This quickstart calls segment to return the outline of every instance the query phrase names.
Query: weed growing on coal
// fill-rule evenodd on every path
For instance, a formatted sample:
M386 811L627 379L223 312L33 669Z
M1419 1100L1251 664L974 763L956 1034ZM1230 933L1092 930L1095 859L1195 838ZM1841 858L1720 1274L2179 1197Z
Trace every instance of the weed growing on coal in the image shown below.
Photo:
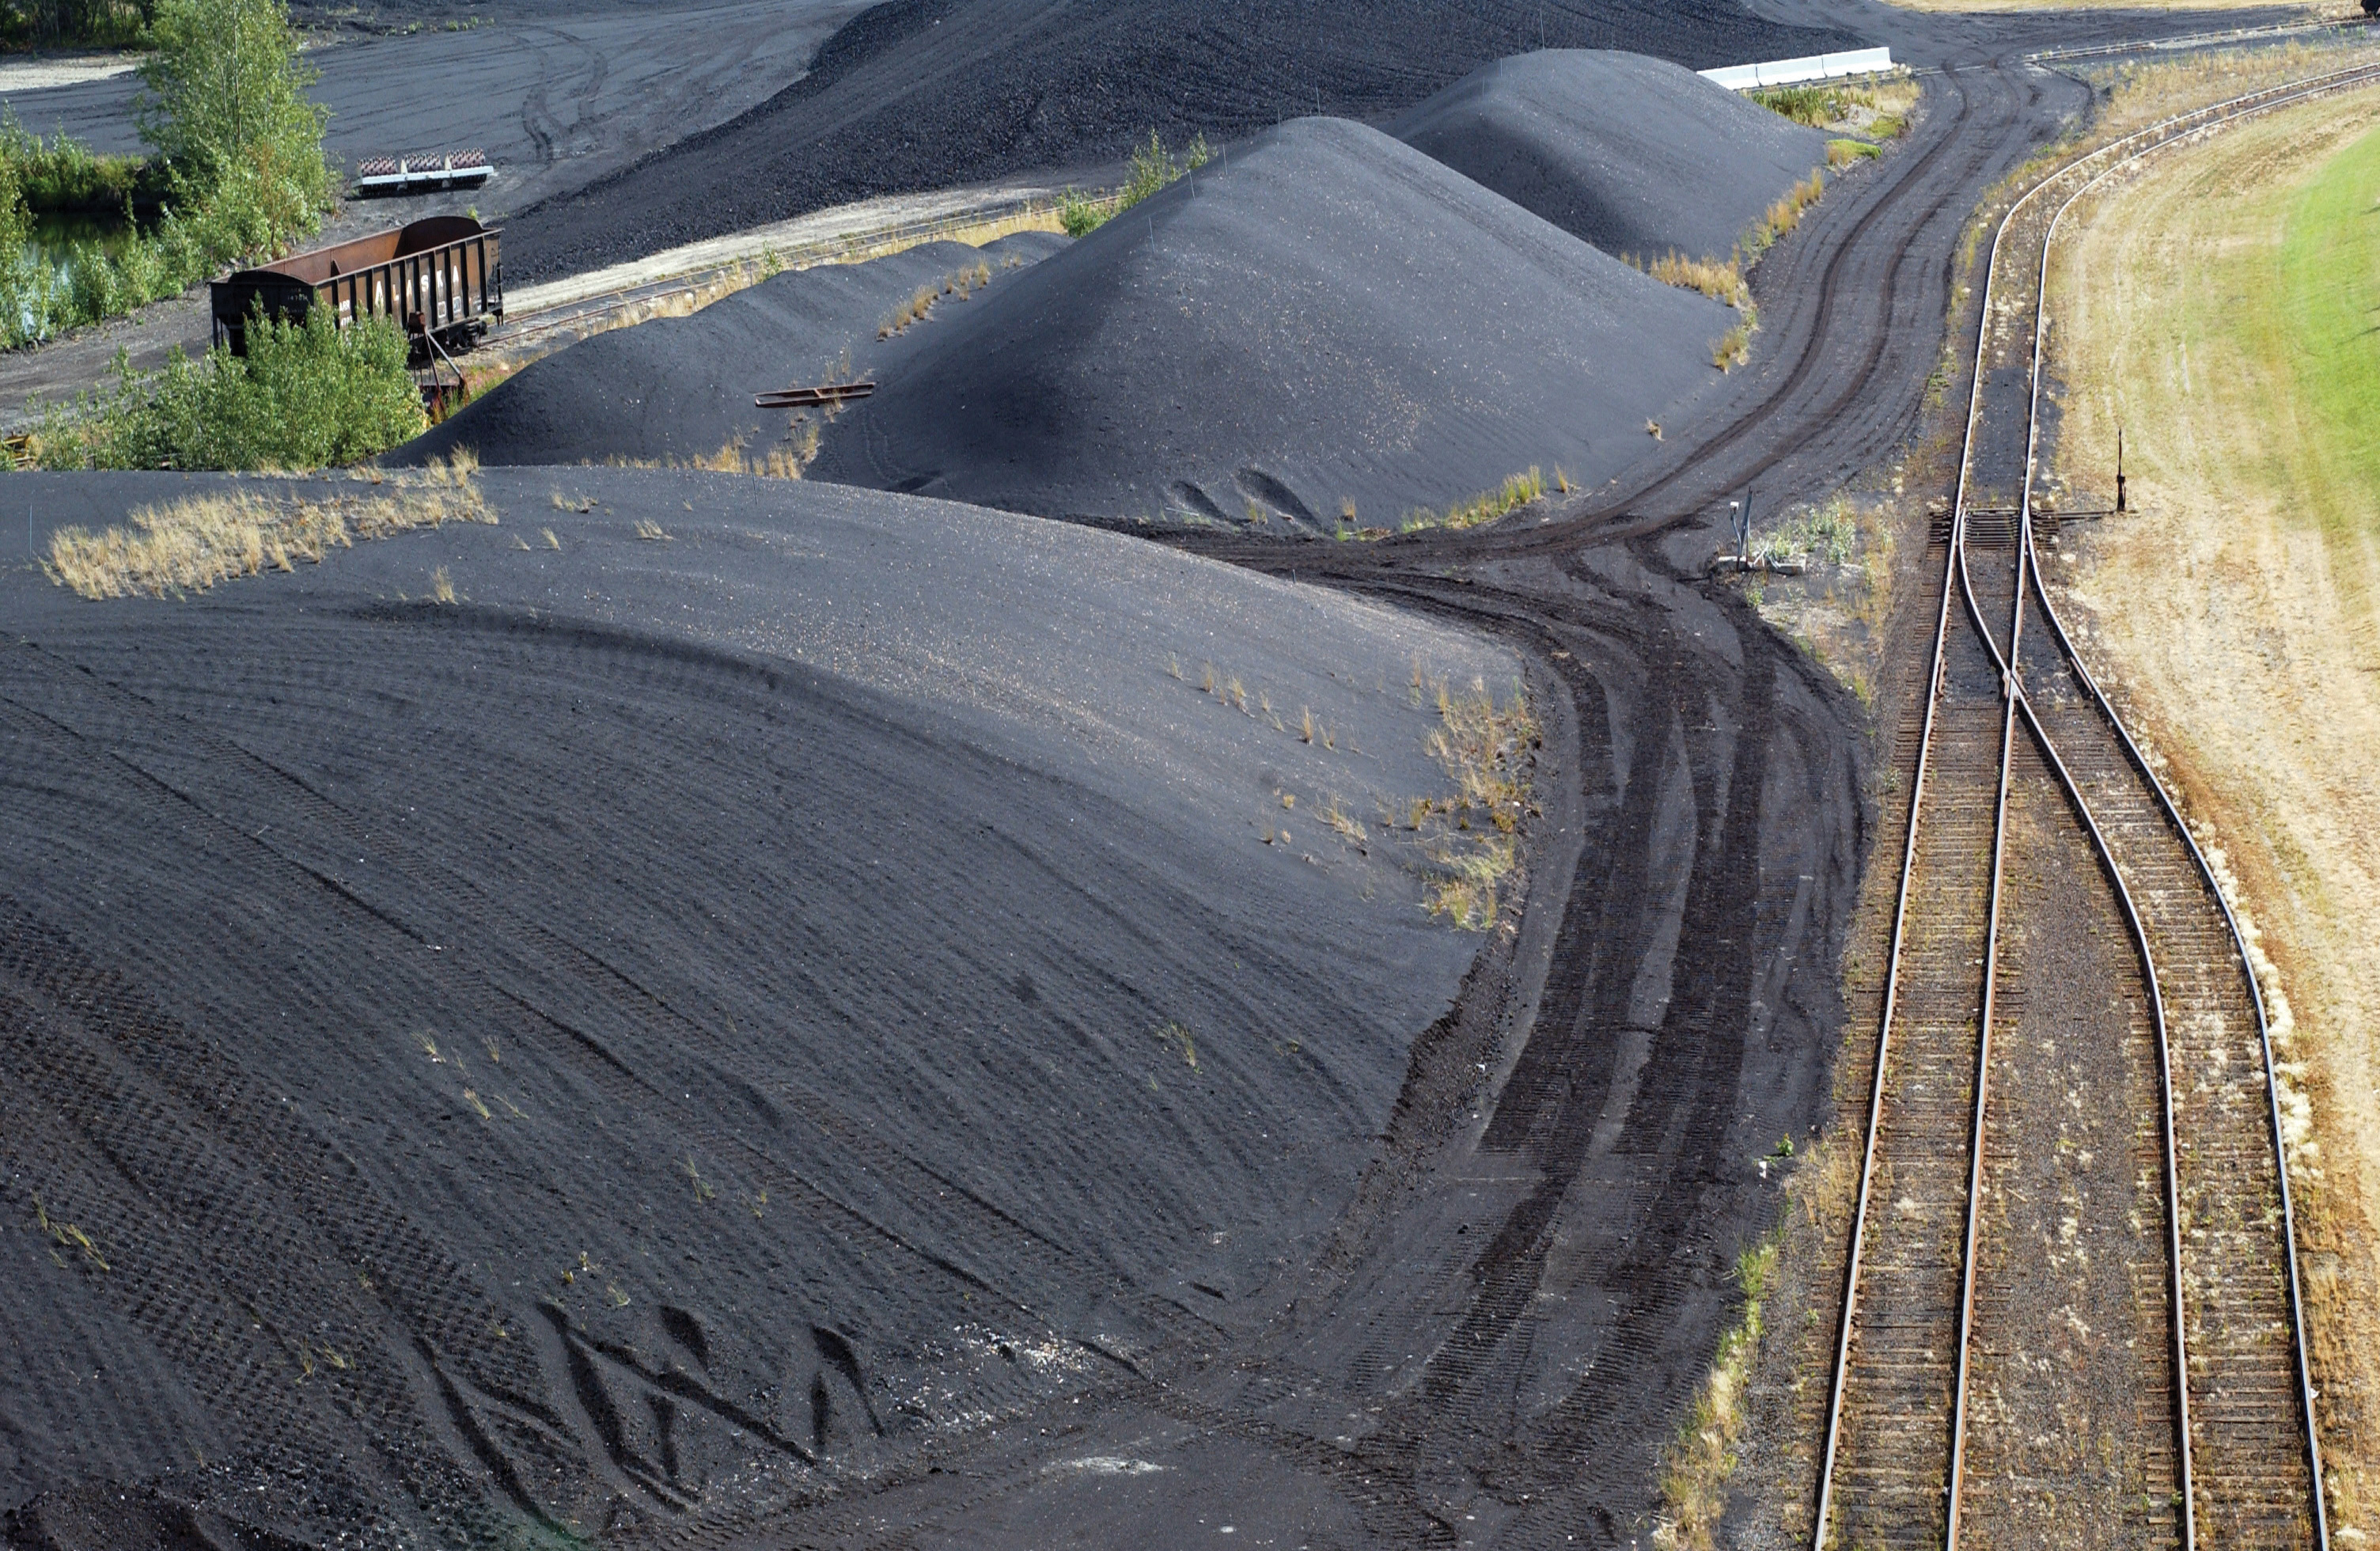
M1536 467L1507 479L1498 489L1456 503L1442 513L1422 508L1406 514L1398 531L1408 533L1433 528L1465 529L1492 522L1543 496L1547 486L1541 469ZM1384 536L1379 529L1357 529L1354 535L1342 533L1342 538Z
M1742 242L1740 251L1745 261L1755 261L1775 242L1796 228L1805 211L1821 198L1827 187L1823 172L1814 169L1809 177L1792 187L1773 203Z
M1743 1421L1742 1392L1763 1334L1763 1299L1777 1255L1777 1242L1772 1239L1739 1256L1735 1276L1745 1303L1740 1322L1722 1338L1713 1365L1682 1430L1663 1456L1660 1483L1663 1509L1652 1538L1659 1551L1710 1551L1726 1499L1726 1487L1736 1463L1736 1442Z
M1123 187L1106 196L1084 196L1070 188L1061 198L1060 217L1062 229L1070 236L1082 237L1116 215L1134 207L1182 177L1204 167L1214 155L1202 132L1196 135L1178 158L1165 147L1158 132L1152 128L1147 142L1135 151L1130 178Z
M1742 318L1727 331L1712 346L1714 366L1726 373L1749 360L1751 351L1751 340L1757 328L1757 309L1747 308Z
M1902 72L1864 80L1805 84L1755 90L1745 95L1797 123L1840 134L1849 132L1884 140L1898 137L1905 127L1908 114L1923 92L1919 83Z
M390 321L373 318L340 331L326 309L317 309L300 324L252 320L243 357L220 345L196 362L176 351L159 374L137 374L119 350L113 388L85 393L72 406L46 407L31 436L39 466L55 470L160 468L246 470L310 468L351 464L417 436L427 427L419 392L407 369L406 342Z
M910 299L882 321L876 336L880 341L895 336L914 324L924 321L942 299L950 297L959 300L968 300L975 290L990 284L993 274L989 265L981 262L946 276L939 283L919 287Z
M1751 306L1750 291L1739 260L1693 259L1674 250L1642 266L1652 278L1668 285L1694 291L1743 311Z
M1840 498L1825 507L1796 512L1781 523L1755 536L1747 556L1755 563L1771 568L1805 565L1817 559L1837 566L1850 560L1859 538L1858 526L1846 503Z
M498 520L473 479L477 466L466 457L411 474L355 479L376 488L374 494L357 491L284 496L269 486L209 494L130 512L127 523L94 533L77 526L59 529L53 537L42 567L53 582L91 600L200 592L227 578L293 568L299 560L320 564L333 549L452 522L493 524Z
M1475 680L1469 694L1453 694L1441 680L1434 688L1440 725L1428 736L1428 751L1455 783L1452 796L1417 801L1407 815L1408 827L1421 834L1429 869L1425 903L1430 913L1465 929L1485 930L1499 919L1501 891L1516 863L1518 824L1530 811L1529 785L1533 753L1542 740L1538 725L1517 685L1509 703L1500 706L1483 680Z

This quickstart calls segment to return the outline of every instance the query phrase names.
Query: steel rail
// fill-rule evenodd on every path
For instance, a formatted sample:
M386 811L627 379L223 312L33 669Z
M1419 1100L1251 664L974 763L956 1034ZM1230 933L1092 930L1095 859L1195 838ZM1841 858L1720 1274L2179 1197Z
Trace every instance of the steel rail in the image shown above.
M2221 915L2250 997L2257 1026L2281 1215L2293 1363L2311 1484L2310 1503L2318 1551L2328 1551L2330 1541L2317 1421L2308 1350L2287 1144L2280 1109L2278 1077L2263 990L2234 909L2179 807L2082 658L2035 568L2032 579L2049 633L2095 707L2116 734L2131 766L2154 794L2159 811L2182 842ZM2144 148L2095 176L2061 204L2044 236L2032 363L2034 408L2022 502L2022 544L2032 548L2031 498L2035 477L2040 382L2046 342L2046 295L2051 251L2058 225L2073 205L2112 176L2156 151L2186 144L2201 131L2380 80L2380 66L2364 66L2258 95L2265 98L2188 132ZM2176 1344L2181 1351L2178 1218L2169 1220L2175 1248ZM2167 1096L2167 1169L2175 1171L2169 1087ZM2047 733L2035 722L2036 735L2056 758ZM2130 896L2119 878L2119 889L2130 912ZM2187 1378L2180 1387L2180 1403L2187 1405ZM2160 1060L2166 1060L2160 1023Z
M1840 1440L1841 1411L1882 1111L1893 1017L1896 1012L1927 769L1937 725L1949 636L1954 576L1963 540L1970 459L1962 448L1939 611L1926 686L1926 697L1889 944L1877 1041L1835 1361L1829 1388L1812 1551L1824 1551L1831 1517L1834 1473ZM1968 415L1969 437L1980 401L1981 358L1988 326L1979 328L1977 366ZM1987 325L1991 275L1998 270L1998 232L1987 258L1983 320Z
M1925 774L1940 701L1953 579L1965 594L1987 649L1998 658L1968 586L1964 560L1969 494L1985 365L1990 337L1991 297L2002 243L2015 216L2053 183L2101 159L2113 159L2086 188L2155 148L2261 109L2289 104L2379 78L2380 67L2358 66L2239 96L2168 117L2071 160L2040 178L2013 202L1996 225L1979 306L1970 405L1965 420L1943 590L1888 957L1887 975L1834 1365L1831 1375L1811 1551L1825 1551L1834 1509L1834 1478L1841 1441L1842 1411L1892 1031L1899 993ZM2092 680L2047 600L2036 572L2031 576L2036 596L2042 597L2046 623L2105 713L2109 717L2136 767L2148 776L2162 806L2214 889L2244 966L2248 966L2243 939L2210 868L2166 793ZM2289 1244L2289 1284L2313 1496L2318 1551L2329 1551L2307 1365L2285 1153L2280 1155L2284 1228ZM1958 1465L1961 1451L1968 1314L1971 1306L1976 1174L1980 1169L1984 1084L1978 1081L1966 1264L1962 1266L1960 1379L1954 1400L1951 1481L1945 1545L1955 1547ZM2037 293L2027 467L2019 534L2018 581L2011 619L2012 648L2020 624L2031 551L2030 505L2036 445L2042 305ZM1987 939L1986 960L1995 959L2000 855L2010 743L2004 728L2012 724L2022 695L2010 661L2002 659L2003 695L2009 721L2004 725L1999 814L1996 822L1991 937ZM2260 987L2247 969L2265 1059L2277 1154L2281 1150L2277 1079ZM2179 1296L2178 1194L2168 1211L2168 1250L2175 1257L2173 1315L2179 1343L2184 1316ZM2169 1063L2163 1035L2158 1039L2161 1074L2164 1075L2168 1189L2174 1191ZM2025 717L2055 767L2065 769L2027 704ZM2186 1408L2187 1367L2177 1367L2179 1403ZM2185 1535L2194 1533L2194 1504L2186 1490ZM1981 1046L1987 1049L1990 976L1985 977L1985 1019ZM2189 1446L2186 1412L2180 1413L2185 1471ZM2150 970L2151 992L2162 1018L2161 997ZM2118 880L2119 895L2131 909L2130 890ZM2105 845L2095 822L2086 818L2095 842ZM2068 789L2079 805L2081 790L2068 777ZM2045 238L2043 278L2046 279L2047 242ZM2114 866L2112 852L2106 853L2107 866ZM2078 194L2060 206L2060 216Z
M1946 1497L1945 1545L1948 1551L1957 1548L1964 1460L1977 1242L1980 1230L1993 1017L1995 1013L2009 800L2021 688L2016 671L2023 621L2027 551L2020 535L2010 611L2009 656L2003 660L1993 645L1967 566L1964 525L1960 523L1953 552L1961 591L1980 636L1998 665L2004 710L1997 787L1969 1153L1969 1178L1965 1209ZM1988 333L1987 315L1979 334L1979 356Z

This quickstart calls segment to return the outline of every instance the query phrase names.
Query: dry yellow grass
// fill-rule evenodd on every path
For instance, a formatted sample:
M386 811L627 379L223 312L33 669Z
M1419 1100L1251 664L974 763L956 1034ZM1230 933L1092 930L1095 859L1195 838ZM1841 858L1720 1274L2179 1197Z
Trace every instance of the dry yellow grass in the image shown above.
M1428 750L1456 783L1453 796L1415 805L1413 829L1432 828L1427 852L1439 870L1429 882L1427 903L1431 914L1467 929L1483 930L1494 925L1500 916L1501 889L1515 866L1517 824L1528 810L1528 784L1539 733L1533 713L1517 687L1508 704L1500 705L1482 681L1475 681L1468 694L1453 692L1441 680L1431 686L1441 724L1428 738Z
M1649 276L1669 285L1694 291L1740 309L1749 304L1749 291L1739 262L1734 260L1694 259L1674 250L1645 266Z
M467 456L405 476L358 473L344 488L317 495L318 486L255 481L231 490L130 512L127 523L94 533L79 526L61 528L52 538L43 568L53 581L91 600L207 590L220 581L270 569L291 570L298 560L319 564L334 548L452 522L496 523L473 478L477 463Z
M1736 1279L1745 1300L1739 1324L1725 1336L1684 1426L1663 1454L1660 1481L1662 1510L1651 1537L1657 1551L1711 1551L1726 1501L1728 1481L1735 1469L1737 1442L1744 1422L1743 1392L1763 1335L1765 1286L1777 1262L1778 1244L1773 1239L1739 1257Z
M2174 58L2145 63L2092 67L2082 72L2110 93L2092 122L2084 146L2100 145L2175 115L2249 92L2380 58L2380 46L2362 42L2289 42L2285 44L2204 51Z
M2368 176L2380 138L2380 91L2281 114L2166 157L2092 210L2055 271L2057 367L2068 385L2058 468L2072 486L2109 490L2115 430L2125 427L2131 497L2144 515L2103 527L2049 558L2102 673L2128 693L2196 825L2220 853L2271 963L2276 1029L2292 1088L2293 1161L2324 1439L2338 1544L2358 1546L2380 1530L2380 633L2374 633L2371 577L2380 558L2380 484L2347 458L2323 412L2335 381L2307 382L2288 261L2325 169L2352 158L2362 264L2324 265L2315 283L2362 288L2343 309L2363 317L2380 303L2380 236L2372 234ZM2380 395L2380 343L2356 358L2366 395Z

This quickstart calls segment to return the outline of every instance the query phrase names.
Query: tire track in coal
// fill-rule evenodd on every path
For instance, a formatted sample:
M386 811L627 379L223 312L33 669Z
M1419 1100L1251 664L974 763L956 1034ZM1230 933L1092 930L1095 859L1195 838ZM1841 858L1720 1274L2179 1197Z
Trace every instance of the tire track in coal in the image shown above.
M1664 1340L1680 1299L1704 1284L1710 1254L1705 1198L1726 1176L1761 916L1756 849L1779 673L1805 672L1760 631L1738 629L1751 669L1725 709L1732 757L1714 760L1707 737L1694 736L1687 761L1696 820L1682 942L1740 965L1740 974L1674 971L1679 982L1613 1150L1661 1162L1628 1213L1630 1251L1601 1273L1622 1298L1589 1375L1543 1416L1512 1431L1503 1377L1538 1289L1557 1218L1611 1103L1613 1053L1643 956L1626 927L1643 915L1645 875L1621 839L1649 830L1662 783L1650 773L1709 708L1710 685L1688 665L1711 647L1646 603L1597 611L1507 588L1406 577L1360 588L1370 595L1489 628L1536 652L1575 704L1581 771L1624 787L1585 842L1609 869L1583 868L1567 884L1553 968L1526 1042L1497 1100L1480 1152L1505 1151L1541 1170L1541 1184L1510 1212L1473 1266L1468 1308L1357 1455L1426 1502L1423 1473L1453 1456L1531 1501L1513 1534L1550 1533L1559 1522L1597 1522L1618 1534L1614 1508L1643 1490L1668 1412L1684 1402L1692 1383ZM1604 674L1617 674L1634 697L1632 768L1623 778L1611 762ZM1546 661L1552 639L1578 648L1575 656ZM1488 1447L1497 1437L1522 1447L1520 1454ZM1412 1542L1379 1523L1389 1544Z
M438 942L437 972L447 991L470 1008L479 1024L532 1049L564 1041L578 1048L578 1077L631 1110L654 1112L720 1157L739 1158L746 1172L784 1207L872 1235L912 1262L905 1278L941 1274L994 1301L1047 1339L1074 1339L1038 1312L1057 1302L1060 1280L1094 1288L1113 1282L1113 1273L1078 1258L954 1181L831 1113L818 1098L788 1084L770 1084L766 1105L801 1119L927 1212L928 1242L796 1173L717 1117L694 1112L668 1087L638 1076L553 1000L550 977L533 975L527 964L560 966L602 1010L719 1067L735 1066L710 1031L607 962L535 921L491 902L474 882L447 875L419 855L402 854L293 773L96 678L67 671L55 674L133 721L157 721L170 769L157 777L222 825L332 892L344 906L423 947ZM1153 1349L1143 1359L1162 1363L1192 1357L1209 1344L1211 1327L1171 1300L1140 1292L1123 1300L1139 1314ZM565 1339L616 1380L649 1390L662 1382L573 1326ZM603 677L667 674L668 669L618 644L598 654ZM635 1484L667 1506L676 1507L642 1461L614 1460ZM694 1401L784 1447L723 1397L698 1395ZM224 772L240 767L254 772L274 793L271 800L235 789ZM359 884L335 875L345 856L371 857L373 877ZM519 632L501 629L490 643L502 665L504 647L521 645ZM1109 1342L1091 1347L1122 1369L1135 1360ZM772 686L774 676L737 661L735 672ZM254 840L260 817L272 819L273 843ZM310 826L338 842L325 847L302 839ZM536 1393L536 1385L516 1381L512 1393ZM978 1268L984 1262L1003 1266L999 1277Z

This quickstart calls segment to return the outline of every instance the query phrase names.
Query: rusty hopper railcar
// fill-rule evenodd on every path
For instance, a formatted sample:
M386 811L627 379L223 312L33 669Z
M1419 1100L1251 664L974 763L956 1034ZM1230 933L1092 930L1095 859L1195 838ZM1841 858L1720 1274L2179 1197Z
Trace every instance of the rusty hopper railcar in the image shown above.
M262 267L235 271L211 285L213 338L244 355L246 321L256 314L288 321L302 321L316 304L332 309L338 328L362 317L388 316L406 333L419 356L466 346L503 314L499 228L486 228L469 216L435 216L344 243L289 256Z

